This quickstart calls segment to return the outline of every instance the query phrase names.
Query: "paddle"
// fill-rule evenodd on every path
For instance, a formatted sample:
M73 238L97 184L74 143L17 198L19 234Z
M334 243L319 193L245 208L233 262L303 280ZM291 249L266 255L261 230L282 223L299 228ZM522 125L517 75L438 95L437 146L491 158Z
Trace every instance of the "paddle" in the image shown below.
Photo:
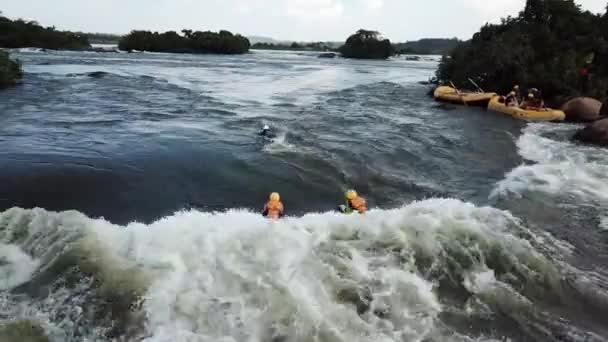
M483 93L484 93L483 89L482 88L478 86L479 85L472 80L473 79L468 78L468 79L478 90L479 91Z
M461 96L462 102L463 102L465 106L469 106L468 105L464 97L458 89L453 83L452 81L449 82L450 84L455 90L458 95Z

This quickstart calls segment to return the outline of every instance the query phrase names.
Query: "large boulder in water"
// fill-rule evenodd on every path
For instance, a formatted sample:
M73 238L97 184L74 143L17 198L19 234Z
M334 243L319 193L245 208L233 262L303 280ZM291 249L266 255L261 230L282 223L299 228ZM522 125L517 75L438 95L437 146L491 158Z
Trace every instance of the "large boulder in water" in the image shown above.
M595 99L586 97L579 97L570 100L564 104L560 109L565 112L566 116L566 121L577 122L591 122L600 119L600 110L602 106L601 102Z
M574 139L587 143L608 147L608 118L596 121L590 124L575 134Z
M602 106L600 110L600 116L603 117L608 117L608 99L607 97L605 101L604 101Z

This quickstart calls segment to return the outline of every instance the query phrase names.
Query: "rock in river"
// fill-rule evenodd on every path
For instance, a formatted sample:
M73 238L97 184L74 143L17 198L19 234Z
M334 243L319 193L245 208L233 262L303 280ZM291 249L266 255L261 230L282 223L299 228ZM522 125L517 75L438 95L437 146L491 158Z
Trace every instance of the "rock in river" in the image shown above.
M566 114L566 121L575 122L591 122L600 119L600 110L602 106L601 102L595 99L586 97L579 97L570 100L564 104L561 108Z
M593 122L575 134L574 139L583 142L608 147L608 118Z

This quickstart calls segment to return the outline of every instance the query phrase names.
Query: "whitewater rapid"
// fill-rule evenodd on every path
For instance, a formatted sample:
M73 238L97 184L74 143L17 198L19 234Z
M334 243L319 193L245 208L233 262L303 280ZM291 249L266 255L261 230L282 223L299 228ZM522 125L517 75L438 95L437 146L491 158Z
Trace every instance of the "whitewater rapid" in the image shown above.
M580 200L608 206L608 156L603 149L591 146L581 145L571 141L568 134L574 130L572 125L559 126L534 122L526 127L517 142L519 154L526 160L533 164L524 164L507 174L505 179L499 183L492 196L509 193L521 195L524 191L539 191L555 195L574 196ZM548 133L554 137L547 137Z
M32 210L12 209L0 215L4 248L19 248L31 256L30 264L38 265L37 274L56 266L58 255L51 256L45 251L52 250L74 253L81 258L75 265L87 264L98 280L85 291L120 292L141 290L141 310L146 319L139 333L148 341L419 341L448 333L438 321L438 315L445 310L465 310L467 315L482 315L485 305L526 305L525 293L518 293L513 287L521 280L556 291L559 286L559 268L536 251L537 246L520 236L535 237L509 213L488 207L481 208L454 199L432 199L392 210L373 210L365 216L346 216L335 213L318 213L271 222L251 212L234 210L223 213L181 212L148 225L133 223L123 227L74 212L54 213L39 209ZM450 302L442 303L436 292L442 285L469 291L471 297L460 307ZM41 304L39 316L53 315L46 311L61 311L67 303L46 306ZM13 289L28 278L32 271L23 268L20 278L9 285ZM80 237L71 244L56 237L66 235ZM19 258L7 259L9 267L22 263ZM546 279L538 284L536 273ZM85 313L87 302L80 310ZM510 271L501 273L505 266Z

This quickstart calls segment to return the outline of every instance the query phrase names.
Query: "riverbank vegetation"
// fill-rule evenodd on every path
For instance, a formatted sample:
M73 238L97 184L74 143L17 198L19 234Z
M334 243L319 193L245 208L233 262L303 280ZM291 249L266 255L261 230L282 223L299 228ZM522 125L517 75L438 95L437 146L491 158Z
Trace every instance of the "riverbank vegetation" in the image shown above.
M85 49L90 47L87 37L71 32L57 30L53 27L44 27L33 21L25 21L20 19L14 20L0 16L0 47L7 48L14 48L33 47L49 49Z
M534 87L541 89L546 99L551 103L560 103L568 98L576 96L589 96L599 98L606 97L608 86L608 14L598 15L582 9L571 0L527 0L524 10L516 17L507 17L499 24L487 24L470 40L459 45L448 55L444 57L437 72L439 80L454 82L458 86L470 86L468 79L472 78L484 89L506 94L516 83L525 88Z
M441 55L448 54L454 48L462 42L456 38L447 39L443 38L426 38L415 41L410 41L403 43L397 43L393 44L393 49L396 54L431 55ZM252 45L251 49L268 50L303 51L312 51L339 52L338 46L334 43L330 42L324 42L302 43L295 42L289 43L277 43L259 42Z
M140 51L182 53L207 53L230 54L240 54L248 52L250 47L250 43L248 39L240 35L235 35L228 31L223 30L217 33L208 31L203 32L199 31L194 32L191 30L183 30L181 35L174 31L162 33L146 31L133 31L129 34L121 38L119 45L119 49L129 51L137 50Z
M270 50L298 51L336 51L330 44L322 42L305 43L301 43L295 42L288 44L279 44L259 42L252 45L251 49Z
M0 88L5 87L11 85L15 83L22 78L23 73L22 72L20 63L16 61L11 60L8 53L0 50Z
M395 50L389 39L380 39L380 33L376 31L371 31L360 29L346 40L345 44L337 50L346 58L367 59L387 59L395 54Z
M410 41L403 43L399 43L395 44L395 49L398 54L434 55L443 55L448 54L463 41L456 38L447 39L441 38L426 38L415 41Z

